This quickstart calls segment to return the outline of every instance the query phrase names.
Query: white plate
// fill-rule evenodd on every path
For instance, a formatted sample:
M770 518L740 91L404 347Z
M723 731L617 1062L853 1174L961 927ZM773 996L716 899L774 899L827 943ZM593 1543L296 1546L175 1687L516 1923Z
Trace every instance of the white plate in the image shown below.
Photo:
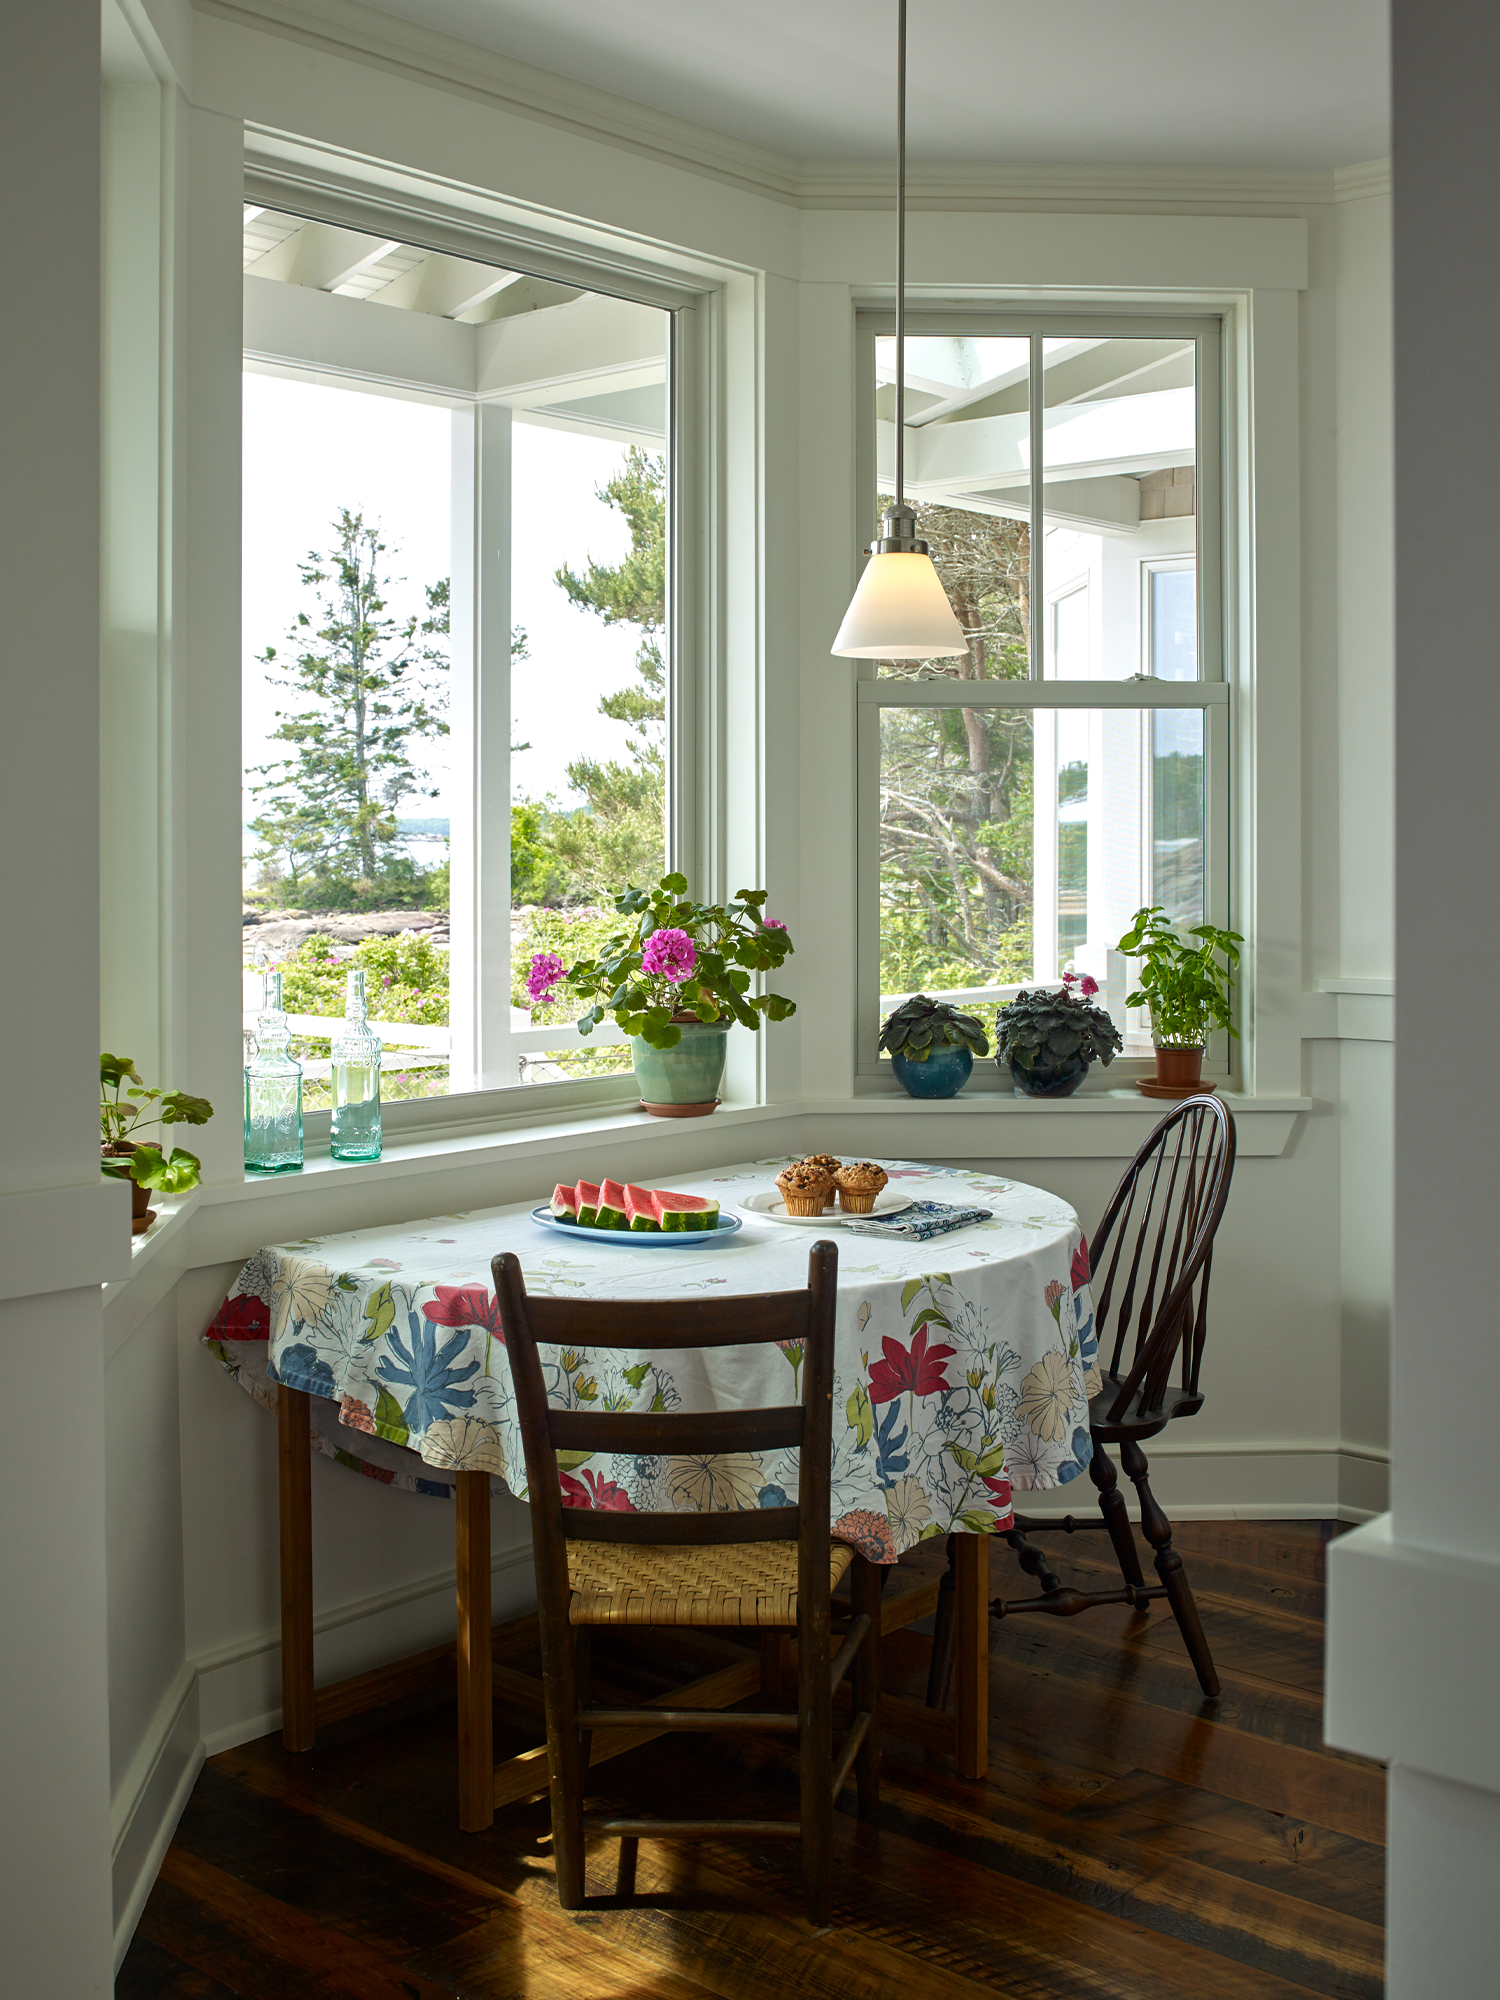
M831 1206L818 1216L788 1215L781 1193L775 1188L759 1191L736 1204L745 1214L796 1227L826 1227L898 1213L912 1205L912 1198L888 1185L877 1195L873 1210L859 1216Z

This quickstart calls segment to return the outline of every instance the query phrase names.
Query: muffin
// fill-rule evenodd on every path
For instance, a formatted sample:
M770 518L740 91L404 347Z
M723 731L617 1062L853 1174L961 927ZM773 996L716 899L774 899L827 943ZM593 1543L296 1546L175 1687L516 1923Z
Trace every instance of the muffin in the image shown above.
M806 1157L801 1164L808 1165L822 1169L832 1182L842 1164L841 1160L833 1156L822 1154Z
M783 1170L776 1182L789 1215L820 1216L830 1201L834 1185L824 1168L802 1160Z
M834 1177L840 1208L851 1213L871 1213L878 1195L889 1179L886 1173L877 1163L864 1161L841 1166Z

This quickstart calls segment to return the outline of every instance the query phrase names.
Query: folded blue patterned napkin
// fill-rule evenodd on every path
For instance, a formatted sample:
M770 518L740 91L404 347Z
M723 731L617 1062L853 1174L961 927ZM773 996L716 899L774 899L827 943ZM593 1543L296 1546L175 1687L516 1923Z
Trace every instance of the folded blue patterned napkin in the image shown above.
M977 1207L958 1207L940 1202L914 1200L910 1206L888 1217L870 1216L845 1223L846 1233L921 1241L992 1218L993 1211Z

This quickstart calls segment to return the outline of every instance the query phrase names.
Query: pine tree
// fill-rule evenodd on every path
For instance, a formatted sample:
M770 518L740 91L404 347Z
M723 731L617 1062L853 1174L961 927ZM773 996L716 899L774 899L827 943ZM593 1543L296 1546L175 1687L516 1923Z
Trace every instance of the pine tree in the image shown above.
M580 759L567 766L570 783L587 801L581 811L548 816L548 841L563 864L571 896L600 901L626 882L655 879L664 867L666 783L665 757L667 674L661 645L666 623L666 503L664 458L631 446L620 469L598 490L598 497L623 513L631 533L631 548L621 564L611 567L590 561L582 577L564 565L554 578L575 605L598 615L606 625L631 624L641 632L634 666L640 681L601 698L599 712L630 726L627 761Z
M318 594L315 613L300 611L288 644L295 652L288 670L268 677L302 697L306 706L280 711L271 741L291 745L291 754L256 769L264 781L251 790L268 803L251 827L260 843L261 882L278 900L324 907L420 902L431 884L397 848L397 805L424 786L410 754L416 741L444 736L448 653L440 642L449 632L449 580L424 587L425 611L400 619L390 613L385 595L391 580L381 561L388 552L376 526L344 508L333 523L334 544L325 554L311 553L300 569L301 583ZM273 646L258 658L268 669L282 664Z

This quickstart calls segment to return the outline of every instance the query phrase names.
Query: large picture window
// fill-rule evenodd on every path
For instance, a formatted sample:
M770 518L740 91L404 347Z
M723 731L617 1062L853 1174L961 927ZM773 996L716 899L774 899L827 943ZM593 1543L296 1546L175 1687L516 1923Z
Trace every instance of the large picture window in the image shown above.
M871 662L860 678L860 1074L873 1081L883 1073L875 1041L883 1014L918 989L988 1012L1025 984L1090 973L1126 1038L1126 1057L1149 1055L1149 1022L1125 1003L1132 970L1114 947L1140 905L1160 903L1174 922L1228 922L1228 710L1221 625L1220 348L1218 321L953 318L916 320L906 342L906 491L969 642L966 656L936 662ZM862 317L874 444L870 521L888 492L894 459L894 341L880 315ZM1210 1049L1208 1073L1228 1075L1228 1051Z
M591 951L619 883L656 877L668 866L669 784L672 313L655 306L274 210L247 208L244 541L244 911L246 1028L259 1008L264 967L279 964L312 1110L327 1102L330 1034L350 965L365 966L388 1101L628 1073L630 1049L610 1023L581 1042L567 1005L532 1011L523 980L535 949L571 959Z

